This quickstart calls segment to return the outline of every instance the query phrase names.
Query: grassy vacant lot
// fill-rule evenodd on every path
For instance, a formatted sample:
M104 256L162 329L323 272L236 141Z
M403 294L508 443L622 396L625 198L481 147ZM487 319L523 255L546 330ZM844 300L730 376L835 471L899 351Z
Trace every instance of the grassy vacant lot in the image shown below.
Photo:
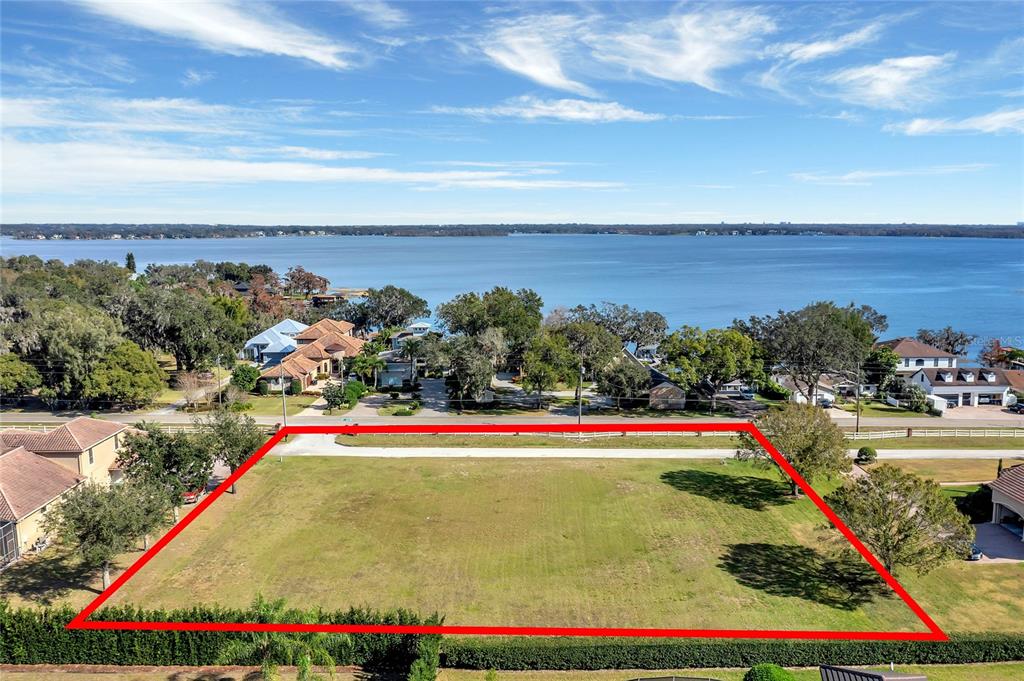
M237 497L225 496L129 582L113 601L168 607L200 602L244 606L258 589L268 596L285 596L292 605L332 608L360 605L443 612L448 624L473 624L851 629L918 629L920 625L859 558L839 559L825 551L823 519L809 501L786 499L781 481L742 462L681 462L677 460L372 459L304 458L264 461L244 478ZM988 604L987 629L1000 619L1000 606Z
M907 417L918 418L931 416L933 415L926 412L917 412L893 406L881 401L861 399L861 416L866 417ZM840 409L855 414L856 412L856 402L849 401L835 406Z
M262 681L263 677L257 668L192 668L184 667L142 668L130 671L87 671L64 669L49 671L41 671L28 667L8 667L0 671L0 679L12 681ZM343 668L336 670L332 681L398 681L398 679L368 675L356 670ZM294 668L280 668L280 681L293 681L297 676ZM326 674L321 678L327 678Z
M685 669L681 670L615 670L576 672L570 671L545 671L499 672L497 681L622 681L639 677L662 677L674 674L686 677L705 677L722 681L741 681L746 670L700 669ZM1000 663L996 664L904 666L897 667L897 672L926 674L929 681L966 681L970 679L989 681L1014 681L1024 678L1024 663ZM486 672L478 671L445 669L438 675L438 681L481 681L485 679ZM798 681L820 681L818 669L792 669Z
M880 462L893 465L905 471L941 482L987 481L996 478L998 460L994 459L885 459ZM1004 460L1004 466L1010 466L1022 462L1016 459Z
M281 397L278 393L277 395L259 396L249 395L244 398L245 402L254 406L250 409L243 413L253 416L280 416L282 412ZM317 398L309 395L288 395L286 398L287 412L289 416L297 414L312 405Z

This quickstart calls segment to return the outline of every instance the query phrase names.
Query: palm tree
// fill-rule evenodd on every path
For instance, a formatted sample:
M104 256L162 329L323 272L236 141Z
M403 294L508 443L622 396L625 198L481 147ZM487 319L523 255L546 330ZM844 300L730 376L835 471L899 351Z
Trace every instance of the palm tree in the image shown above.
M377 384L378 371L385 370L387 365L384 359L375 354L360 354L353 359L352 366L352 371L365 379L372 375L373 387L376 388Z
M312 671L314 665L327 668L332 678L336 664L329 650L330 643L342 641L347 645L351 643L347 635L337 634L276 632L272 631L247 632L246 638L229 640L222 648L216 664L251 664L254 660L259 662L264 681L280 681L279 664L294 665L298 668L297 681L309 681L316 678ZM286 611L284 599L268 601L260 593L254 600L250 609L255 623L282 623L288 621L303 623L313 623L308 614L302 614Z

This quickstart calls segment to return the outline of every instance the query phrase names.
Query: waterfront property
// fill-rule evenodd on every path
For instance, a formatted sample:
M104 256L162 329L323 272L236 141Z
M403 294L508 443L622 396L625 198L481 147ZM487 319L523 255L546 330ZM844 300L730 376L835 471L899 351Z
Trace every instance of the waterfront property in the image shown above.
M271 363L279 361L297 347L298 343L294 340L295 336L308 328L306 325L291 319L286 319L247 340L238 358L249 360L261 364Z
M926 394L945 401L947 406L965 406L998 405L1006 404L1010 391L1010 385L1001 369L978 367L944 368L923 368L916 371L907 378L908 384L920 386Z
M897 373L908 376L921 368L953 368L957 367L958 358L952 354L924 343L913 338L906 337L878 342L875 346L891 348L902 360L897 367Z

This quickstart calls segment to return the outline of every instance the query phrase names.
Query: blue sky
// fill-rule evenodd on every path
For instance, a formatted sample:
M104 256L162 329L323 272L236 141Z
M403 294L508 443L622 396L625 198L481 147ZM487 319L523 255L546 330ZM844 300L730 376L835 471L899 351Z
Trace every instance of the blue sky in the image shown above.
M1012 223L1024 219L1024 5L1017 3L597 3L281 2L3 2L2 19L3 222L181 222L279 224L391 224L477 222L717 222L722 221Z

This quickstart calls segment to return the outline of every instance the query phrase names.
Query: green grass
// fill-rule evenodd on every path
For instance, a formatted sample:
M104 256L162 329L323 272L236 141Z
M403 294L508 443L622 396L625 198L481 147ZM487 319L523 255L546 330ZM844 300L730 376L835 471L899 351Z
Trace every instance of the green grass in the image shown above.
M916 436L912 437L849 440L850 448L858 448L862 446L871 446L877 449L1017 449L1024 450L1024 437L949 437Z
M412 400L396 400L391 403L383 407L378 408L377 412L379 416L397 416L396 412L404 412L399 416L410 416L420 411L421 407L417 406L414 410L410 408ZM405 413L407 411L412 411L413 414Z
M243 399L254 406L247 410L243 413L253 416L280 416L282 411L281 398L280 394L261 396L248 395ZM285 399L287 406L287 414L291 416L299 413L310 406L316 401L317 397L308 395L287 395Z
M259 681L263 679L257 668L247 667L213 667L205 668L189 667L137 668L130 671L84 670L80 668L61 666L45 671L31 666L6 668L0 678L12 681ZM399 681L387 676L372 676L347 668L337 669L333 677L333 681L368 681L372 679L382 681ZM294 667L281 667L280 672L280 681L294 681L297 677ZM326 674L321 678L327 678Z
M683 669L679 670L627 670L583 671L542 671L498 672L497 681L622 681L639 677L660 677L674 674L689 677L699 677L704 676L722 681L742 681L746 669ZM1024 662L960 665L897 666L897 672L926 674L929 681L966 681L970 679L989 681L1017 681L1024 677ZM438 677L438 681L484 681L486 671L443 669ZM797 681L820 681L820 675L817 668L791 670ZM872 667L877 670L887 670L889 667Z
M905 471L941 482L986 481L995 479L999 461L992 459L886 459L880 461L897 467ZM1004 465L1009 466L1019 462L1016 460L1005 460Z
M861 399L861 417L911 417L915 418L932 416L925 412L917 412L893 406L881 401ZM856 403L853 401L848 401L834 406L849 413L856 414Z
M823 549L824 520L809 501L784 498L784 486L769 473L740 462L682 462L675 460L367 459L307 458L262 462L241 482L239 496L224 496L128 583L112 600L170 607L197 602L244 606L257 590L300 607L404 607L423 612L441 611L449 624L712 627L919 630L911 612L870 577L866 586L851 588L846 580L865 573L861 560L833 562Z

